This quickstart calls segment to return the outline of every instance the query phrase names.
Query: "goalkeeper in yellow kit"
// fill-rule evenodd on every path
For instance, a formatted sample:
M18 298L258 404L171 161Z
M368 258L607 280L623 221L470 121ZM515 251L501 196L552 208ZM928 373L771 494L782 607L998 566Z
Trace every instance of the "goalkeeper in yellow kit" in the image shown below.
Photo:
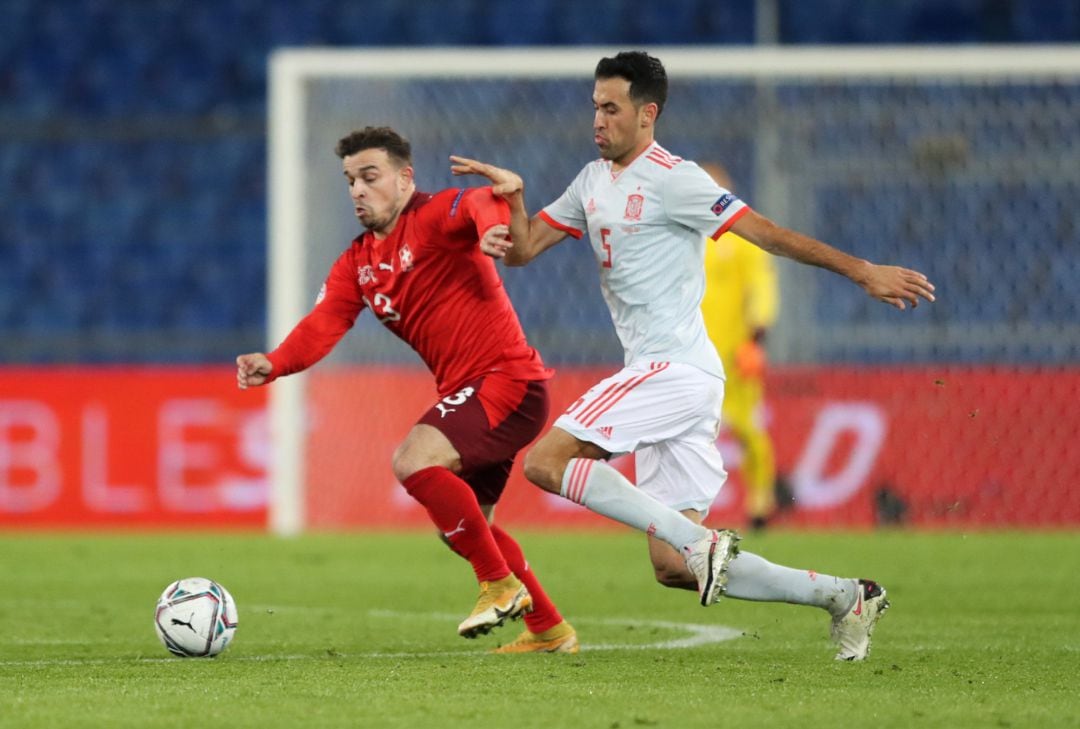
M764 370L766 360L763 342L766 332L776 320L779 300L776 271L771 257L767 252L729 231L707 245L705 256L706 288L702 306L707 331L721 358L726 376L722 413L722 420L743 447L743 459L740 467L746 492L746 511L753 527L762 528L776 508L774 485L776 474L773 446L763 421ZM723 167L715 164L700 164L721 187L732 189L730 179Z

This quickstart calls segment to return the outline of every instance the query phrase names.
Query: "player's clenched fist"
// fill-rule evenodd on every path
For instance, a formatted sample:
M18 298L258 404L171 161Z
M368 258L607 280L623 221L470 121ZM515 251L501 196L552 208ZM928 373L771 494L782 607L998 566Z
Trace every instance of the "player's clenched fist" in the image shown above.
M272 369L272 365L269 359L262 353L251 353L238 356L236 360L237 366L237 381L239 389L246 389L250 386L259 386L265 384Z

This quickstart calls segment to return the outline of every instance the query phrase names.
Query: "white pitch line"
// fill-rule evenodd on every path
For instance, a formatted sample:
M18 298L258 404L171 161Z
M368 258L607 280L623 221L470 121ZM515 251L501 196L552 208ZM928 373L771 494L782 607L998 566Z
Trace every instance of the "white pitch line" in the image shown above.
M742 636L744 632L728 626L686 623L658 620L618 618L578 618L575 623L663 629L688 632L685 637L647 643L614 643L596 644L584 643L581 647L582 651L640 650L674 650L692 648L729 641ZM465 648L460 650L411 652L407 651L350 653L334 652L287 655L230 656L227 661L262 662L343 659L388 659L470 657L487 654L483 651ZM126 663L173 663L184 659L172 657L113 657L115 658L57 659L0 661L0 667L41 667L102 665ZM416 613L382 610L372 610L367 613L376 618L406 618L455 622L459 616L445 613Z
M586 642L581 645L581 651L622 650L666 650L690 648L733 640L743 635L743 631L728 626L699 624L646 619L608 618L576 618L574 622L578 624L593 624L665 629L687 631L691 635L681 638L649 643L633 643L591 644ZM414 613L384 610L371 610L368 614L374 617L403 618L401 617L455 621L461 616L444 613Z

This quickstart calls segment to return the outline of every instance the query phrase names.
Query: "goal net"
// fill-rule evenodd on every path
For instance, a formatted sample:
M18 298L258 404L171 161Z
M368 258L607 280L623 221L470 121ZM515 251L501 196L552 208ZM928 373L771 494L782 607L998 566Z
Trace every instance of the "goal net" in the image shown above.
M766 216L862 257L924 270L939 287L939 303L903 314L869 299L859 288L827 272L780 261L781 316L769 339L768 418L795 523L1030 524L1080 523L1080 500L1066 488L1080 482L1080 458L1073 447L1080 430L1080 220L1080 51L1068 47L961 49L903 47L851 49L649 48L667 66L671 91L657 130L657 140L680 157L725 164L741 197ZM515 49L280 50L271 57L269 348L276 345L309 308L332 262L359 231L333 148L340 137L365 125L390 125L412 140L418 189L430 191L486 182L451 178L448 155L471 156L521 172L531 212L555 199L596 151L591 140L592 70L611 48ZM422 526L426 517L395 482L389 466L393 449L435 397L431 379L412 351L365 314L329 357L307 373L272 385L272 528L282 534L312 528ZM499 268L530 340L559 372L553 387L556 414L596 380L618 368L622 360L588 247L569 241L522 269ZM591 524L582 511L525 485L516 470L501 515L535 526ZM721 438L733 475L713 510L714 518L740 521L739 444Z

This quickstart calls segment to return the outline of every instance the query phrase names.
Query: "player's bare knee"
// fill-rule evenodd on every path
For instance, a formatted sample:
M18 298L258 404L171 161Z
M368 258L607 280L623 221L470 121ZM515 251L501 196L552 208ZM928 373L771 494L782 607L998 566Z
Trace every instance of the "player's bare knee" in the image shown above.
M392 457L392 470L397 481L402 482L417 472L431 466L442 465L432 461L414 448L409 447L406 442L397 447Z
M395 449L392 458L392 470L397 481L402 482L417 472L430 467L444 467L456 474L461 472L461 459L454 454L449 454L423 447L407 439Z
M397 447L394 452L392 458L392 470L395 477L399 482L403 482L418 470L409 455L408 449L402 444Z

